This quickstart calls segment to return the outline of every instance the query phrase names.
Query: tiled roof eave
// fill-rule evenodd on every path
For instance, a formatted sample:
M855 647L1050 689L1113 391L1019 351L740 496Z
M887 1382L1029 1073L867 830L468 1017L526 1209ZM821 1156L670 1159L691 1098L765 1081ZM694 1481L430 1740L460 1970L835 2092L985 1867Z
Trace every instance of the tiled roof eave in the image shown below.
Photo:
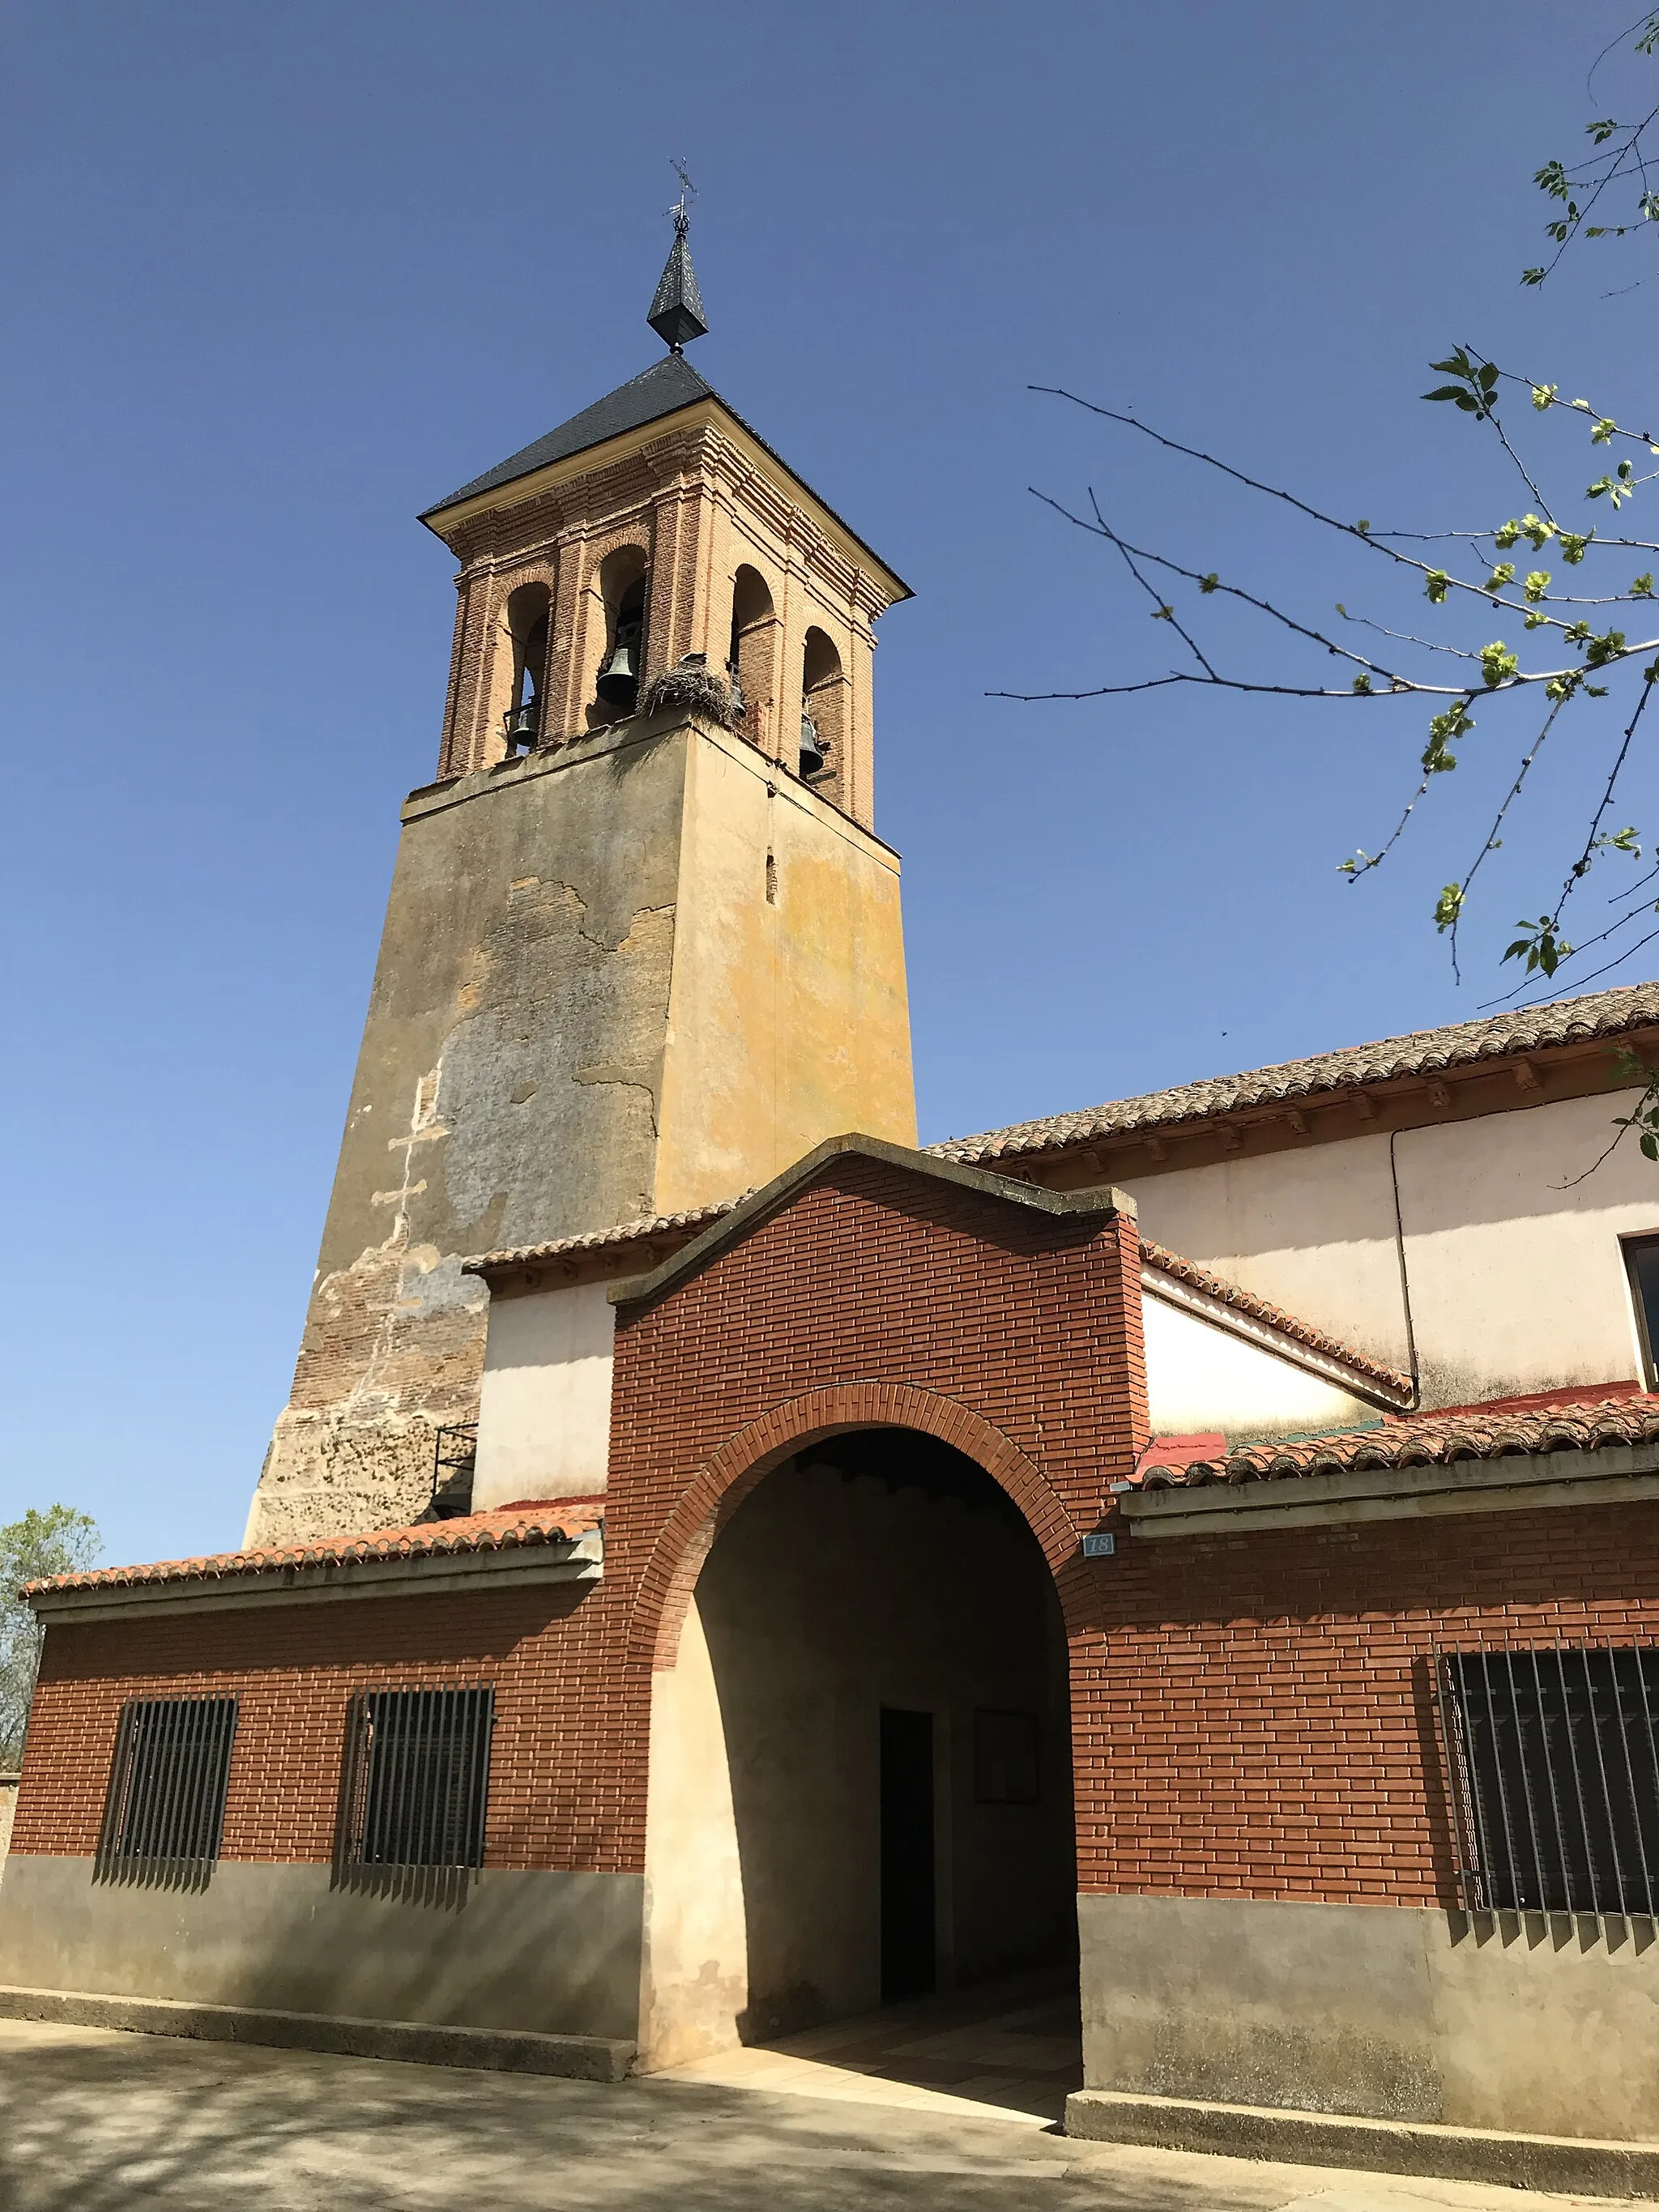
M465 1258L461 1262L462 1272L483 1276L542 1265L601 1260L613 1254L634 1266L638 1264L637 1245L655 1240L685 1239L730 1213L755 1193L751 1189L702 1207L623 1224L525 1247L502 1249Z
M939 1142L926 1149L969 1165L1054 1153L1170 1127L1193 1126L1324 1097L1334 1099L1406 1079L1417 1079L1568 1046L1594 1043L1659 1025L1659 982L1626 986L1495 1017L1337 1049L1303 1060L1191 1084Z
M1532 1410L1517 1410L1502 1401L1449 1414L1426 1413L1386 1420L1375 1427L1330 1432L1323 1437L1239 1446L1218 1459L1195 1461L1182 1468L1146 1465L1141 1484L1148 1492L1304 1484L1317 1479L1411 1472L1419 1469L1635 1449L1659 1450L1659 1394L1644 1392L1568 1400Z
M1149 1487L1119 1497L1119 1505L1137 1541L1361 1522L1553 1510L1613 1504L1659 1504L1659 1434L1639 1442L1563 1446L1552 1450L1503 1452L1487 1458L1447 1458L1434 1462L1325 1468L1296 1476L1194 1483L1178 1480L1175 1470L1148 1470Z
M323 1591L368 1595L404 1583L430 1589L446 1577L469 1583L483 1578L499 1587L509 1571L520 1571L526 1578L562 1578L562 1567L596 1568L602 1558L602 1499L562 1504L553 1500L545 1510L514 1509L258 1551L88 1571L25 1584L21 1594L39 1613L84 1613L93 1605L141 1603L148 1598L174 1600L190 1592L226 1598Z

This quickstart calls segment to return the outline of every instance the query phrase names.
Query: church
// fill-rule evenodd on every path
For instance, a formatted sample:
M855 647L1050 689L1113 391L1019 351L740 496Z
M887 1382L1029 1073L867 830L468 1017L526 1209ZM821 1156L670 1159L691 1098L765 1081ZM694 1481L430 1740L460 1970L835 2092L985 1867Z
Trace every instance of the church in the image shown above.
M0 1914L0 2013L618 2081L943 1993L1047 1972L1076 1993L1082 2067L1065 2124L1079 2135L1636 2194L1659 2184L1659 1170L1609 1136L1659 1055L1659 985L1622 988L929 1146L916 1143L897 857L875 827L874 628L908 586L685 359L705 325L682 216L650 318L663 357L420 517L458 562L456 624L435 780L407 796L381 948L295 1371L235 1553L96 1570L30 1588L46 1638Z

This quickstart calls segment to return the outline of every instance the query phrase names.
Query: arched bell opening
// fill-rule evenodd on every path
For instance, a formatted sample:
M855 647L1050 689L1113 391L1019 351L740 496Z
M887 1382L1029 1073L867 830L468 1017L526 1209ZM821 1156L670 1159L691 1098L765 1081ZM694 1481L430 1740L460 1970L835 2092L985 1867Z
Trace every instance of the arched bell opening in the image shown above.
M1064 2035L1076 1998L1076 1886L1066 1632L1048 1563L1018 1507L976 1462L935 1438L905 1428L842 1431L807 1447L763 1477L719 1528L700 1570L671 1670L656 1675L647 1869L651 1914L646 2063L660 2068L740 2043L767 2042L908 1999L1020 1982L1036 2005L1058 2008Z
M744 732L756 744L769 750L768 740L775 714L778 624L772 593L764 578L752 566L739 565L734 574L726 672Z
M802 669L802 711L799 769L803 780L839 790L844 780L848 686L838 650L829 635L814 626L805 634Z
M545 583L521 585L510 594L506 607L506 626L511 644L513 670L511 691L501 726L506 753L510 757L521 749L534 746L544 738L544 696L548 664L550 591Z
M641 549L630 546L617 549L601 562L596 582L603 608L605 643L594 682L594 697L587 710L590 726L599 726L635 713L643 678L649 582L647 558Z

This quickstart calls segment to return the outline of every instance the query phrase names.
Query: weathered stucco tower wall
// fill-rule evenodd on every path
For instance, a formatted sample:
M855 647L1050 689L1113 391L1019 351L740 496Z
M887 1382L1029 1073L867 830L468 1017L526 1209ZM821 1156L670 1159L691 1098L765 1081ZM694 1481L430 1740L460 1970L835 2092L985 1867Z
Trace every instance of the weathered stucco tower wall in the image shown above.
M915 1133L896 858L869 830L871 622L905 590L675 356L426 518L464 561L439 782L410 796L356 1077L289 1404L279 1418L249 1519L248 1540L270 1543L386 1526L417 1516L431 1497L436 1431L474 1415L483 1363L486 1293L462 1258L698 1207L764 1182L826 1137L854 1129L911 1144ZM648 679L702 653L697 678L729 662L737 698L715 678L708 708L654 702ZM601 685L637 609L637 697ZM781 737L813 711L821 759Z

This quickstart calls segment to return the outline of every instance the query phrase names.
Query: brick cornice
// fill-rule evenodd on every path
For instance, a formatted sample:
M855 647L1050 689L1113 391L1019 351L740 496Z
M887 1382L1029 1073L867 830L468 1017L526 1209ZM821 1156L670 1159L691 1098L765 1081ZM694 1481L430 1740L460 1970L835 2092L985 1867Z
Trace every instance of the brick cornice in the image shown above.
M711 421L691 420L665 428L605 465L589 468L471 514L443 535L465 568L484 561L505 568L547 551L560 535L579 523L607 525L651 505L688 483L723 486L757 515L807 572L818 579L843 606L854 605L872 620L907 592L901 580L877 563L854 559L823 521L760 466L738 439Z
M983 1418L956 1401L915 1386L867 1381L825 1385L772 1407L741 1426L713 1453L688 1483L659 1535L640 1579L627 1640L630 1660L665 1672L676 1665L679 1636L698 1576L719 1530L764 1476L811 1443L860 1427L901 1427L921 1432L962 1452L995 1480L1023 1514L1057 1580L1077 1553L1081 1534L1059 1497L1026 1454Z

